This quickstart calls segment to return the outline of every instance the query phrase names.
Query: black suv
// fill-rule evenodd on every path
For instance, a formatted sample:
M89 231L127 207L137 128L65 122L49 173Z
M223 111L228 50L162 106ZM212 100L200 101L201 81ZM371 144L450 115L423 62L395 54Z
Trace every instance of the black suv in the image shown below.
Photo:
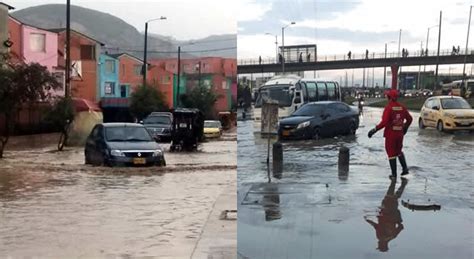
M153 112L145 118L142 123L157 142L171 142L171 130L173 119L173 114L166 112Z

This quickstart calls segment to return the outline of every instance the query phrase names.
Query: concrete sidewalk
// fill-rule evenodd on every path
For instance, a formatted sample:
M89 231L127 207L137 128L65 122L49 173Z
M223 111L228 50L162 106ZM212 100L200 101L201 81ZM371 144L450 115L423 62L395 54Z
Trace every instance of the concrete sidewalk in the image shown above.
M236 185L232 184L225 189L217 199L209 216L198 241L190 258L226 259L236 258L237 248L237 226L236 213L232 212L227 213L227 219L221 219L222 212L226 210L237 210Z

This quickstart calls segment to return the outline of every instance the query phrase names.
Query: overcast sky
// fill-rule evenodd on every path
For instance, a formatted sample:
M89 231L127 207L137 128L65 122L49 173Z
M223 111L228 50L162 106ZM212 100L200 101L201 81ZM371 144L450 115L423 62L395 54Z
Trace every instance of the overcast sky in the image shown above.
M350 51L354 54L363 54L367 48L370 53L375 52L380 53L384 52L385 43L388 43L388 52L397 52L400 28L402 32L400 49L407 48L411 54L420 50L422 44L425 49L428 28L439 24L440 9L442 12L441 49L451 49L453 45L465 48L469 15L469 8L474 2L469 0L428 0L424 1L402 0L360 0L356 1L326 0L244 0L249 8L239 10L238 21L238 58L275 58L275 36L265 35L266 32L278 36L278 45L281 45L281 28L294 21L296 24L285 29L285 45L308 44L317 44L319 56L339 54L344 55ZM430 28L429 44L428 49L432 51L437 48L438 34L438 27ZM338 71L320 72L327 77L338 80L344 75L345 71ZM440 72L462 72L462 66L441 66ZM375 77L383 78L383 69L375 69ZM469 47L474 46L474 36L471 30L469 42ZM355 70L355 76L356 80L361 78L361 70ZM404 70L418 69L411 67ZM427 67L428 71L434 67Z
M122 0L101 0L97 1L89 0L71 0L71 4L104 12L118 17L137 28L140 32L144 32L144 27L145 21L163 16L167 17L167 20L154 22L149 24L149 32L167 36L171 36L179 40L187 40L201 38L211 35L237 33L237 19L236 15L229 15L230 12L236 12L235 1L229 0L201 0L197 1L189 0L130 0L126 1ZM33 6L46 4L59 3L65 4L67 0L1 0L4 2L15 7L17 10Z

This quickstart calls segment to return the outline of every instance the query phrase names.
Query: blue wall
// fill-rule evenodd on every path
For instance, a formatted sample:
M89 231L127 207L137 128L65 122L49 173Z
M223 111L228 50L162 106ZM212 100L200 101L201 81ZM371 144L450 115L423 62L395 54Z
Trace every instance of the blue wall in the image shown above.
M104 54L101 54L99 58L100 72L100 88L99 92L101 98L119 98L120 96L119 70L119 60ZM113 94L106 94L106 83L108 82L114 83L113 90ZM110 61L114 62L114 71L112 72L107 71L106 66L106 61Z

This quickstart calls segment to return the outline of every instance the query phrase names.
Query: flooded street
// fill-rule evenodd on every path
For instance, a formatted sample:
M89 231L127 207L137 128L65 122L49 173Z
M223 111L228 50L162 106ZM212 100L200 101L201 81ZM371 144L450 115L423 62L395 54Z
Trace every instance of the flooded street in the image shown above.
M54 152L54 146L40 146L28 151L15 148L8 150L0 164L0 257L88 258L93 257L132 258L146 256L166 258L205 258L212 255L216 258L235 258L236 240L236 221L221 221L218 217L222 210L235 210L236 170L236 142L231 138L227 141L206 142L197 153L165 153L168 166L164 168L151 167L129 168L107 168L84 165L83 148L70 148L63 152ZM211 244L205 236L221 235L220 241ZM215 224L220 224L219 234L215 230Z
M417 126L418 114L413 112L414 121L405 138L404 149L411 175L406 182L398 179L394 186L388 178L390 171L384 147L383 131L378 132L372 139L367 139L367 133L381 118L381 109L367 108L355 137L342 137L317 141L283 142L284 158L283 173L279 176L267 171L266 159L267 153L267 141L254 132L253 121L239 121L238 130L238 254L240 258L473 258L474 236L474 185L473 166L474 134L465 133L445 134L431 129L419 130ZM350 169L347 177L338 175L338 152L341 145L350 148ZM399 173L402 167L398 164Z

